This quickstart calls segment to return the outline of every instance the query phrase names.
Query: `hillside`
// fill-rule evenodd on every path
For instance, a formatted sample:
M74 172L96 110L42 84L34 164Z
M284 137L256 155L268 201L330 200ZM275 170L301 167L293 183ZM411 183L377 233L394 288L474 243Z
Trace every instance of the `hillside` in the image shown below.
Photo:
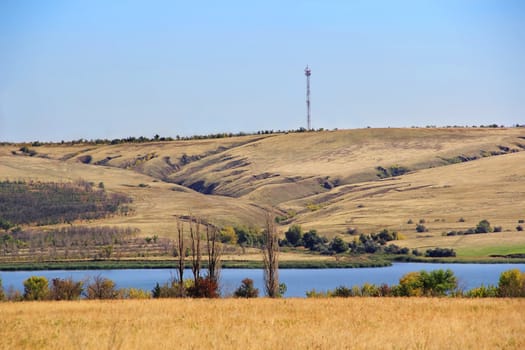
M314 228L329 236L354 228L366 233L385 228L396 229L408 238L403 244L410 247L447 246L463 249L487 240L494 240L494 236L442 237L443 232L474 227L480 219L486 219L504 229L495 244L514 247L525 253L525 235L514 232L519 220L525 218L525 128L429 128L425 129L366 129L246 136L220 139L109 145L98 144L27 146L33 155L21 151L22 145L0 145L0 178L63 181L82 179L96 183L102 182L108 191L124 193L132 197L134 214L127 217L118 216L91 223L138 227L144 235L155 234L170 237L174 230L174 216L194 214L218 225L261 225L267 208L274 207L280 216L286 217L282 229L295 222L307 228ZM423 219L429 231L422 234L415 231L415 223ZM492 241L481 246L494 245Z

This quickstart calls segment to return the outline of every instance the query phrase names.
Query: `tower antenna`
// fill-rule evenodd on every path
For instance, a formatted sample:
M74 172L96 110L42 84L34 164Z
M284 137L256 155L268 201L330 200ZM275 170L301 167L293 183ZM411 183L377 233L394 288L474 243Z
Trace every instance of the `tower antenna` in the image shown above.
M305 72L306 80L306 96L307 116L307 131L311 130L311 121L310 100L310 82L311 70L308 65L307 65L304 71Z

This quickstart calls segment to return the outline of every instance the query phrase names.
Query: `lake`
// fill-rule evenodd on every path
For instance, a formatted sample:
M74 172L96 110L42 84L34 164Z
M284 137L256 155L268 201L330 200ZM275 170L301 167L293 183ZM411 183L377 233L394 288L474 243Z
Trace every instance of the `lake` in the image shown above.
M493 284L497 285L501 272L516 268L524 272L525 264L443 264L421 263L395 263L391 266L375 268L313 269L283 269L279 271L280 281L287 285L286 297L305 297L306 291L312 290L323 291L343 285L349 287L356 285L361 285L366 282L378 285L384 283L391 285L399 283L399 278L409 272L424 270L429 271L439 269L451 269L458 279L459 286L466 290L483 285ZM128 269L126 270L66 270L22 271L12 271L0 272L1 277L5 291L11 286L23 292L23 281L31 276L43 276L50 280L54 278L66 278L71 277L75 280L81 280L94 276L100 275L114 281L118 288L138 288L151 291L157 282L163 284L176 274L175 270L165 269ZM221 290L223 295L232 294L244 278L250 278L254 280L255 287L260 289L260 296L264 295L263 272L259 269L223 269L221 273ZM190 270L186 270L185 277L189 279L192 275Z

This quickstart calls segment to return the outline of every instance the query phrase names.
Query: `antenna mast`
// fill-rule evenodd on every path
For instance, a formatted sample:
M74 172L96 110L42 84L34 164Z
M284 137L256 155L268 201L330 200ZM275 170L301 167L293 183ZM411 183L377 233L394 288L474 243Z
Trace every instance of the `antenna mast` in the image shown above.
M307 131L311 130L311 123L310 102L310 82L311 70L308 65L307 65L304 71L305 72L306 80L306 96L307 116Z

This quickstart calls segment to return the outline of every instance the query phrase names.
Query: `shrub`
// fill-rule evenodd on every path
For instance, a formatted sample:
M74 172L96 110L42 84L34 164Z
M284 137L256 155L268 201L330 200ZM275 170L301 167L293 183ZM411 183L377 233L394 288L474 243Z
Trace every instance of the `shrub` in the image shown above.
M524 219L520 219L519 221L518 219L518 223L521 223L519 224L524 223L525 223L525 220Z
M188 296L195 298L219 298L219 287L217 281L208 277L203 278L198 278L193 285L187 288L187 292Z
M353 293L351 289L347 287L343 286L338 286L340 287L336 287L332 293L332 296L337 297L349 297L353 296Z
M237 238L237 243L242 246L259 247L262 243L262 236L259 231L253 228L241 227L236 227L234 228Z
M334 237L330 244L330 249L334 251L336 253L343 253L347 251L348 249L348 244L340 237Z
M142 289L132 288L129 288L121 290L121 296L126 299L150 299L152 295L151 294L151 293Z
M493 231L492 227L491 227L489 222L486 220L481 220L478 224L475 229L475 233L488 233Z
M303 242L304 246L310 250L315 251L321 251L323 246L327 243L327 239L318 235L316 230L312 229L304 234L303 237Z
M449 248L436 248L434 249L430 249L426 250L425 256L428 257L455 257L456 253L453 249Z
M405 247L402 248L394 244L390 244L384 248L384 252L388 254L409 254L410 251L409 248Z
M399 285L396 292L399 296L422 296L422 283L420 279L420 272L410 272L401 277L399 281Z
M482 285L482 286L475 288L472 289L468 291L464 294L465 297L474 298L480 298L497 297L498 295L498 290L495 286L491 285L487 286Z
M465 222L466 220L462 217L457 221L460 222Z
M428 229L422 224L417 224L416 229L416 231L420 233L424 232L428 232Z
M162 285L156 284L151 293L153 298L178 298L186 296L186 290L185 285L181 286L177 281L174 280L169 283L166 283ZM193 285L193 281L189 282L189 279L186 284L189 286Z
M220 239L222 243L233 244L233 245L237 243L237 236L233 227L232 226L228 226L223 228L222 228L220 232Z
M411 219L410 218L407 222L407 224L413 224L413 220Z
M347 229L347 234L351 235L355 235L359 234L359 230L356 228L352 227Z
M302 229L300 225L293 224L289 228L285 233L286 240L293 246L297 246L298 242L302 239L303 235Z
M2 279L0 277L0 301L3 301L5 299L5 295L2 283Z
M115 283L111 280L103 277L99 275L96 276L91 278L91 279L87 286L85 291L87 299L117 299L119 296L119 292L116 288Z
M80 282L74 282L71 277L67 279L62 279L58 278L52 279L50 290L50 299L55 300L78 300L80 297L83 290L83 283L79 281Z
M309 298L323 298L330 297L329 293L321 291L319 292L314 289L313 289L309 291L306 291L306 297Z
M518 225L516 228L517 231L523 231L523 226L522 225Z
M259 289L255 288L254 287L253 280L249 278L246 278L242 280L241 285L236 289L234 293L234 297L241 298L257 298L259 294Z
M48 285L48 281L45 277L35 276L31 276L23 282L24 288L24 294L23 296L24 300L31 300L29 301L38 300L45 300L49 293Z
M502 226L495 226L493 231L496 232L502 232L503 228L502 230Z
M380 290L376 285L368 283L364 283L361 288L360 294L364 297L377 297L381 295L380 292Z
M525 274L518 269L511 269L513 270L504 271L500 276L498 286L498 296L503 297L525 297Z
M423 254L424 253L420 252L417 248L412 250L412 254L415 256L422 256Z
M6 231L6 232L11 228L14 226L14 225L7 220L3 218L0 217L0 229L2 229Z

